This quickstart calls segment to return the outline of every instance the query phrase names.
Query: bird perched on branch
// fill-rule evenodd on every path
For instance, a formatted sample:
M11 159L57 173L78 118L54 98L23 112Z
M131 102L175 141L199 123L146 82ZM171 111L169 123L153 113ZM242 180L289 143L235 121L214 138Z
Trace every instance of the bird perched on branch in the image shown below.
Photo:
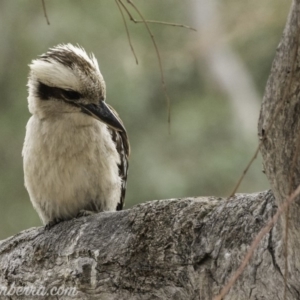
M93 212L120 210L123 208L126 189L128 159L130 148L125 127L115 110L105 102L106 94L106 87L96 59L93 54L89 56L80 46L66 45L58 45L39 57L30 64L30 71L28 84L29 94L28 98L29 110L32 115L26 126L26 135L22 154L23 160L25 182L32 204L37 211L43 223L52 225L60 221Z

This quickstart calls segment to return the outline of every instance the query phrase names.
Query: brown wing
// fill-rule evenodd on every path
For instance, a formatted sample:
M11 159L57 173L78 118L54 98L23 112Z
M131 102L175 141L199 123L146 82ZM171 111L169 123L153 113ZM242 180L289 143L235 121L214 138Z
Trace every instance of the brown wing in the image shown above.
M130 147L128 137L126 131L123 132L117 131L111 128L109 128L112 138L116 145L116 148L120 156L120 164L118 165L119 169L119 177L120 175L122 181L121 190L121 194L120 201L117 205L116 210L122 210L124 206L126 190L127 179L128 169L128 160L130 153ZM108 105L109 107L121 123L123 124L122 120L121 120L116 112L112 107Z

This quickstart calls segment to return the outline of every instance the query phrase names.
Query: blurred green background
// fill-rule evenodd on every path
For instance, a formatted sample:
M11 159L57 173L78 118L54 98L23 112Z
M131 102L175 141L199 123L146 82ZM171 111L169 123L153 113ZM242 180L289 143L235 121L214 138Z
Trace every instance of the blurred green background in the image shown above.
M257 146L256 129L260 103L274 54L282 33L291 1L275 0L262 0L240 1L234 0L134 1L146 18L186 24L197 28L197 32L169 26L150 24L159 48L164 68L167 87L171 101L172 120L170 136L168 131L166 103L161 86L157 58L150 38L142 24L128 23L132 41L139 59L139 66L135 62L129 47L122 18L114 1L45 0L51 25L47 25L40 1L25 0L21 1L0 0L0 84L1 98L0 123L0 240L29 227L41 225L24 188L21 151L25 132L25 126L30 115L27 108L27 77L29 62L51 47L60 43L78 43L97 57L107 84L107 101L119 112L129 133L132 149L126 204L126 209L137 203L156 199L211 195L227 196L234 186ZM241 185L239 192L255 192L269 188L258 157ZM131 9L133 15L138 19L138 15Z

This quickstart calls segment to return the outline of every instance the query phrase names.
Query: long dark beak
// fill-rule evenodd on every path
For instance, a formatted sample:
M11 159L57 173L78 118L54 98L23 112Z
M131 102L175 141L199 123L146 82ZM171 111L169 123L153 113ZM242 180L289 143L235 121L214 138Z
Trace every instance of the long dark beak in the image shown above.
M104 101L100 101L99 105L93 104L84 105L80 105L80 108L81 106L83 112L106 124L110 127L118 131L125 132L127 132L121 122L108 106Z

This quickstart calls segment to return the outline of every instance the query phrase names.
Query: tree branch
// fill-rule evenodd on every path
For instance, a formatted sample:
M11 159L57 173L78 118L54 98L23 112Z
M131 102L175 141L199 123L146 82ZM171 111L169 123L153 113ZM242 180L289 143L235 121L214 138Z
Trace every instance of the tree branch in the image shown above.
M42 0L42 4L43 8L44 16L48 25L50 25L50 23L47 13L45 2L45 0Z
M0 243L0 286L15 282L21 286L32 285L76 287L78 294L71 299L197 299L211 299L226 282L228 277L238 266L247 248L260 229L275 212L274 199L270 191L251 195L236 195L223 210L224 200L212 197L154 201L120 212L104 213L60 223L47 232L43 227L30 229ZM257 249L250 268L246 269L242 276L242 280L235 285L230 295L240 294L239 299L248 299L249 294L261 295L263 289L270 284L269 276L264 276L256 284L257 291L253 291L253 284L261 271L273 274L272 280L278 288L283 288L283 280L274 263L269 248L276 248L278 241L270 241L267 235ZM277 290L267 292L275 297Z

